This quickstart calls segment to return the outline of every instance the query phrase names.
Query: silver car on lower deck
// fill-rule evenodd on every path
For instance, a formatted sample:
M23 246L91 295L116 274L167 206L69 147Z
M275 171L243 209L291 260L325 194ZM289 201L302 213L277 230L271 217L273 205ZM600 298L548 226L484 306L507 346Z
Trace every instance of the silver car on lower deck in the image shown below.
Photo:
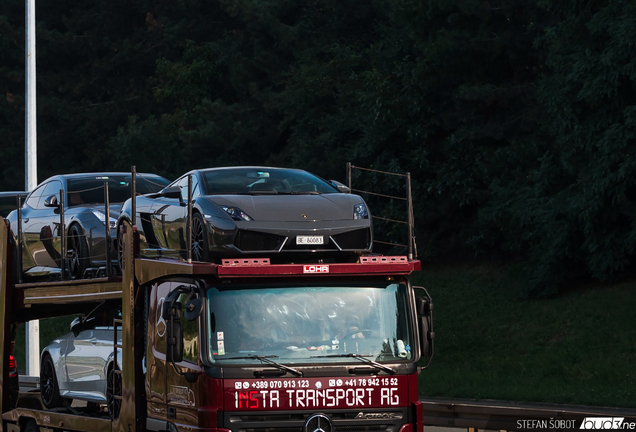
M74 399L86 401L98 405L106 405L110 414L115 418L118 413L120 401L115 399L114 395L121 395L121 375L114 373L121 363L121 353L119 349L115 363L114 337L115 338L113 320L121 318L120 310L103 303L87 314L77 318L71 324L71 332L52 341L42 352L40 378L40 391L43 404L49 409L67 405ZM121 330L117 330L117 343L121 345Z

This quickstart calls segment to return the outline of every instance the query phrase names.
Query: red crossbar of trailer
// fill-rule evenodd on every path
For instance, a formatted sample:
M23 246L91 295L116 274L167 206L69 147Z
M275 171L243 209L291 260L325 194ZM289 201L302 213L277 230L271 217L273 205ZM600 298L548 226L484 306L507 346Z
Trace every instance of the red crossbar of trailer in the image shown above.
M268 277L291 276L318 276L339 275L343 276L350 275L362 276L367 275L407 275L422 268L419 260L409 260L404 257L385 257L375 256L373 257L365 257L358 263L301 264L270 264L256 260L224 260L223 264L216 267L216 274L218 278L241 277ZM240 261L252 261L251 263Z
M220 278L263 277L308 276L346 276L385 275L389 276L408 275L421 269L421 262L417 260L409 260L405 257L399 256L370 256L361 258L359 263L335 263L323 264L319 263L303 264L271 264L268 258L248 258L224 259L222 264L195 262L190 264L174 260L164 259L141 259L143 265L137 267L137 276L141 284L168 274L182 274L206 276L212 276Z

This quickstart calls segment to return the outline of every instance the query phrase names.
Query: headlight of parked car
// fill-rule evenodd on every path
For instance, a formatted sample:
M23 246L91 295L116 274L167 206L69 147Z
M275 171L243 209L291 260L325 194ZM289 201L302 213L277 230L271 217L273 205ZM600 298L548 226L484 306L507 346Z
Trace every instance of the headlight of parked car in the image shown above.
M91 211L101 222L105 224L106 222L106 217L105 213L98 210L91 209ZM117 220L111 217L109 219L109 224L110 228L114 229L116 227L117 221Z
M368 211L366 206L363 202L362 204L358 204L354 206L353 218L356 219L368 219L369 216Z
M222 209L235 220L252 221L253 219L247 214L240 209L241 208L230 206L221 206Z

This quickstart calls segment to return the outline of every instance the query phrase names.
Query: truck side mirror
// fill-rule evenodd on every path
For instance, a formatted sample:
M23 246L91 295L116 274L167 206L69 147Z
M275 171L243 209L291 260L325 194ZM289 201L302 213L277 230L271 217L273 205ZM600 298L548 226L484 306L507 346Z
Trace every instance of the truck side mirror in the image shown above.
M193 321L197 319L202 313L203 305L202 301L198 298L192 298L185 306L184 316L187 321Z
M188 293L185 303L185 307L184 316L186 320L192 321L196 319L201 315L203 308L203 301L199 298L195 298L196 291L192 286L180 285L167 296L163 304L162 316L166 324L166 360L175 363L183 361L183 340L182 325L180 321L182 313L182 303L178 300L180 295ZM193 379L191 375L186 377L187 380Z
M166 353L166 361L171 362L177 363L183 361L183 338L182 331L181 322L175 321L167 326Z
M182 331L180 319L182 306L180 302L167 299L163 304L162 316L166 323L167 330L166 345L166 361L178 362L182 361L183 356Z
M181 307L182 309L181 303L177 301L173 302L169 300L165 300L163 304L162 316L165 321L169 321L170 319L179 320L181 317Z
M433 305L431 297L425 289L421 287L413 287L416 291L420 291L423 295L416 297L416 309L419 331L419 338L420 348L422 356L432 358L434 353L434 340L435 334L433 330Z

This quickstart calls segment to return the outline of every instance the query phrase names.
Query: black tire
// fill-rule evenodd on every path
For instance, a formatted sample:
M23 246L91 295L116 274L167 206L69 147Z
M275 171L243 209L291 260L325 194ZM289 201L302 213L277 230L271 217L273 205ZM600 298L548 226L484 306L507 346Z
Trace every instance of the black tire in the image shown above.
M53 362L50 356L46 355L43 359L40 372L40 392L42 401L45 407L49 409L59 407L63 405L63 398L60 396L58 383Z
M85 271L89 266L89 252L85 232L79 225L73 224L69 229L67 237L67 249L69 257L67 263L69 274L72 279L79 279L83 277Z
M114 367L110 367L108 372L107 379L107 390L106 394L107 404L108 411L112 419L118 418L120 412L121 406L121 399L114 398L117 396L121 397L122 393L122 382L121 375L116 373Z
M192 261L210 262L210 258L207 228L203 218L200 213L194 213L192 217L192 229L191 233L192 243Z
M12 257L13 255L12 272L12 284L19 284L20 277L22 270L22 264L20 258L18 254L18 247L17 240L11 238L11 242L13 247Z
M116 235L117 247L117 268L121 275L122 273L123 275L123 252L122 235L121 231L122 229L122 225L121 223L117 225Z

